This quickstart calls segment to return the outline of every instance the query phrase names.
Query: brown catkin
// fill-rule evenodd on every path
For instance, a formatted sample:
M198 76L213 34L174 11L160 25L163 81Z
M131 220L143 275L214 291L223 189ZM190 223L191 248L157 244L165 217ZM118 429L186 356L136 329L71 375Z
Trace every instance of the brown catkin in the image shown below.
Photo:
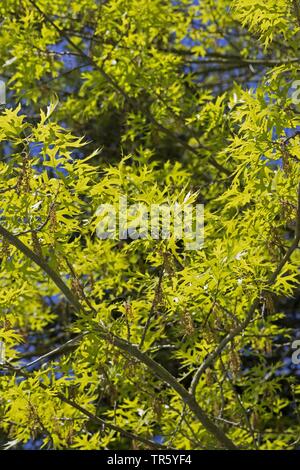
M125 301L123 304L123 305L125 309L125 313L128 320L132 320L133 315L131 303L129 301Z
M282 141L280 147L282 156L283 170L285 174L286 175L288 175L290 173L291 169L291 156L286 146L284 141Z
M271 315L275 313L275 309L274 302L272 295L269 293L265 293L264 297L265 305L267 312L267 313Z
M184 331L186 335L191 336L195 331L194 323L191 314L187 311L185 310L182 315L181 320L182 324L184 328Z
M158 398L154 398L153 403L153 411L156 417L156 421L159 422L160 422L162 415L163 411L162 407L162 403L160 399Z
M72 290L77 296L78 298L82 300L85 298L84 294L83 289L79 280L77 277L74 277L71 282L71 286Z
M50 230L53 234L54 233L57 227L56 209L55 204L52 204L50 208L49 217L50 226Z
M17 189L16 187L17 194L26 193L30 192L30 187L31 169L30 162L28 156L24 151L22 154L23 159L22 160L22 165L20 174L17 183Z
M269 339L267 339L265 343L265 351L267 355L271 355L272 353L272 341Z
M295 218L295 207L289 200L285 199L280 199L281 211L283 219L288 223L293 223L293 222ZM279 235L276 236L280 239Z
M33 250L37 256L42 257L42 250L41 245L37 234L34 230L32 233L31 231L31 235Z
M171 277L174 276L175 272L173 259L171 253L167 252L166 252L163 253L164 265L164 271L165 271L167 275Z
M240 370L241 364L240 356L239 356L238 352L233 349L231 349L229 357L229 363L231 371L234 377L235 376L236 376Z
M0 241L2 241L1 248L0 256L5 257L11 256L10 255L10 245L6 238L4 238Z
M205 375L205 379L206 383L208 386L213 385L214 382L213 377L212 371L209 367L207 370L206 368Z

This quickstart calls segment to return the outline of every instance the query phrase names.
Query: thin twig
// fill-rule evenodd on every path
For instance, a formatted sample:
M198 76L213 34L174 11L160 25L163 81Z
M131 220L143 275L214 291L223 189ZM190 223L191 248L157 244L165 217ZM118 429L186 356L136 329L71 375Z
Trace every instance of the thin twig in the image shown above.
M16 367L16 369L21 370L26 369L34 365L38 364L38 363L55 355L62 353L71 346L72 346L76 345L79 341L81 339L88 334L88 332L84 332L79 334L75 337L69 340L63 344L40 356L36 359L20 367Z
M152 441L141 436L137 435L125 430L120 427L105 420L95 415L89 411L84 408L73 400L68 398L61 392L54 392L54 396L55 396L65 403L76 409L86 416L92 421L100 425L105 428L106 427L115 431L126 437L143 443L152 448L160 449L165 448L165 446L155 443ZM20 370L8 364L6 368L26 378L30 378L31 375L22 371L20 374ZM40 379L37 384L44 390L50 390Z
M142 349L151 321L156 309L157 305L157 300L160 294L161 290L162 281L164 273L164 266L162 265L160 269L158 281L157 285L155 289L154 296L150 310L147 320L145 325L140 343L139 348Z

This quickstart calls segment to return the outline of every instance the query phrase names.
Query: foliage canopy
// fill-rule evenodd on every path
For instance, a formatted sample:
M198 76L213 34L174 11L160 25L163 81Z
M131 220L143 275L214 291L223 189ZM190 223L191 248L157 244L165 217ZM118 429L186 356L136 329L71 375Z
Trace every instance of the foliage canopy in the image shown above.
M168 447L180 449L248 448L253 449L294 449L299 441L300 388L296 369L284 367L291 355L290 344L295 335L283 306L298 295L300 220L299 164L300 158L299 110L291 94L292 83L299 77L300 3L296 0L201 0L144 0L1 0L0 71L7 84L7 105L0 114L0 191L1 199L0 334L2 353L0 392L1 440L5 448L28 445L59 449L98 449ZM116 204L125 193L130 203L158 204L205 203L205 242L202 250L188 251L175 239L100 240L96 235L98 205Z

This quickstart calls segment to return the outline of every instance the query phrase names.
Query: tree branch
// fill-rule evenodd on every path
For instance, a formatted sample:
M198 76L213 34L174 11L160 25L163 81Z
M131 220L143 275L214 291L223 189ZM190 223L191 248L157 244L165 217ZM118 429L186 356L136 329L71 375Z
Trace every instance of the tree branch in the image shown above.
M14 246L20 251L28 258L30 259L44 271L52 280L69 301L75 308L78 311L82 310L82 306L77 298L57 273L49 266L45 260L40 257L31 250L18 238L10 232L0 225L0 233L8 242Z
M114 335L110 332L106 332L102 328L98 328L99 336L111 343L113 345L139 360L142 363L148 367L157 377L161 379L176 391L205 428L210 433L226 448L233 450L238 449L229 438L224 433L221 429L216 426L212 420L208 417L204 411L198 404L193 395L188 392L177 380L177 379L162 366L147 355L139 350L138 347Z
M88 332L84 332L77 335L73 338L67 341L63 344L38 357L38 358L20 367L15 369L22 370L37 364L42 361L46 359L48 359L59 354L61 354L72 346L75 346L79 341L81 339L88 334Z
M175 390L208 432L214 436L224 447L233 450L238 449L235 445L226 435L221 429L217 427L211 419L207 416L205 412L198 404L193 395L188 392L165 368L143 353L134 345L113 334L100 324L97 330L100 337L138 360L148 367L154 374ZM57 273L51 269L46 262L33 252L22 242L0 224L0 234L42 269L53 281L56 285L63 293L76 310L84 312L84 309L78 300Z
M158 444L148 439L125 430L120 427L101 418L95 415L84 408L73 400L66 397L63 393L59 392L55 392L54 395L55 396L65 403L76 409L89 418L89 419L102 427L106 427L119 433L125 437L141 442L151 448L158 449L165 449L165 445ZM7 365L6 368L24 377L25 378L29 378L30 374L24 372L20 372L20 369ZM50 389L43 383L39 380L39 386L44 390Z

